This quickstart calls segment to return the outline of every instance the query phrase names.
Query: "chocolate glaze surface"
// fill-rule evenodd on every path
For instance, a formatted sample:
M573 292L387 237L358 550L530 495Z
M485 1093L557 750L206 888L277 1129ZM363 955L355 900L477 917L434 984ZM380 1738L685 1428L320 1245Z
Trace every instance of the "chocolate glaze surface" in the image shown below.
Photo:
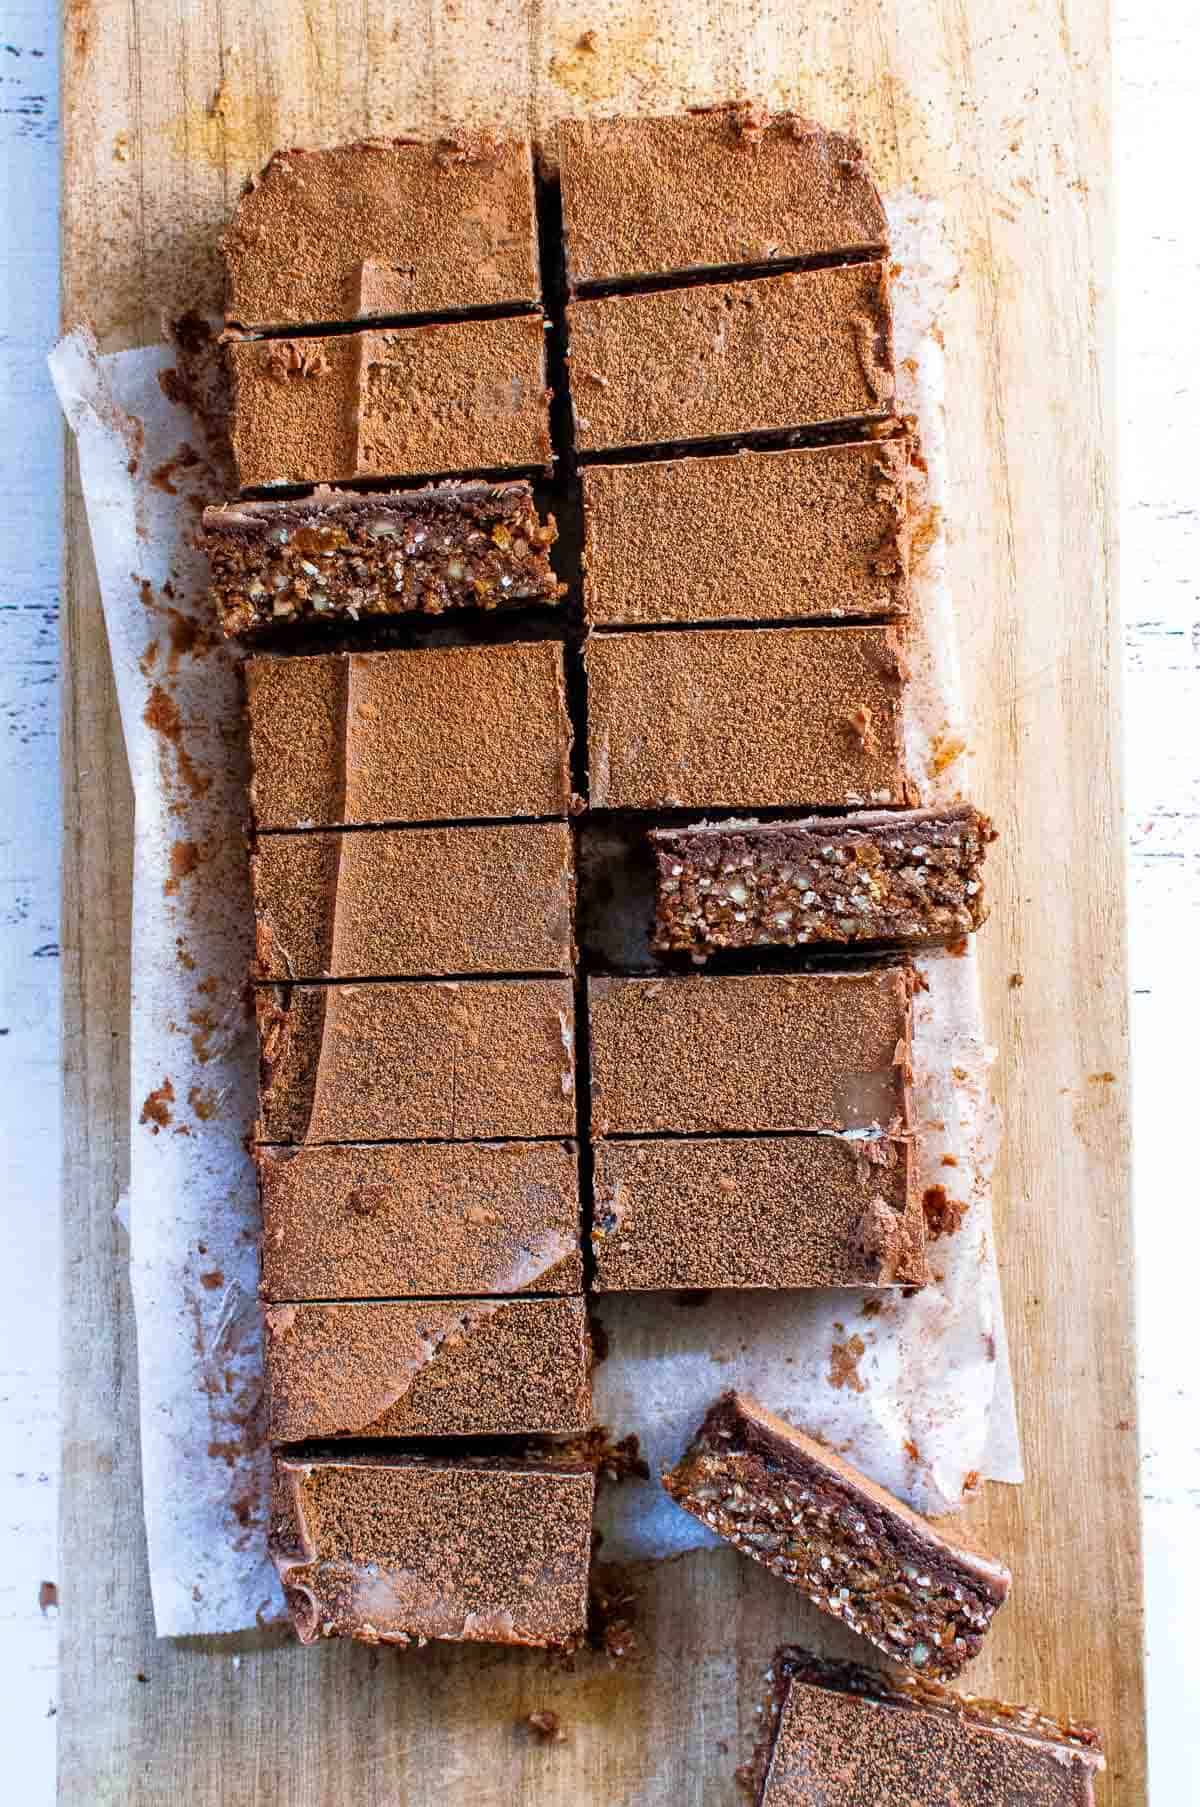
M404 1645L433 1639L572 1648L582 1639L586 1624L594 1476L590 1471L548 1466L532 1457L448 1460L330 1453L304 1460L275 1459L269 1543L301 1643L333 1636Z
M912 788L905 761L901 701L904 672L900 639L887 627L737 629L593 635L587 646L591 800L596 808L824 807L905 802Z
M591 1419L590 1342L583 1298L453 1301L438 1300L293 1304L274 1306L265 1312L268 1437L273 1444L337 1437L558 1436L586 1431Z
M263 1219L261 1294L272 1301L316 1299L577 1292L582 1288L579 1191L575 1150L562 1142L357 1144L257 1150Z
M881 199L854 138L827 131L789 112L765 117L747 106L726 106L658 118L563 120L556 129L569 279L575 284L885 247L889 233Z
M597 1291L922 1285L926 1280L923 1212L911 1189L908 1144L895 1140L848 1141L830 1135L759 1139L754 1137L609 1141L596 1144L593 1231Z
M536 300L539 284L531 153L528 142L464 134L429 144L401 138L360 142L326 150L279 150L247 188L221 241L227 276L226 319L247 328L322 323Z
M754 431L780 430L888 415L894 393L891 311L884 264L873 262L726 283L578 301L568 307L569 369L576 444L581 452L650 444L698 441Z

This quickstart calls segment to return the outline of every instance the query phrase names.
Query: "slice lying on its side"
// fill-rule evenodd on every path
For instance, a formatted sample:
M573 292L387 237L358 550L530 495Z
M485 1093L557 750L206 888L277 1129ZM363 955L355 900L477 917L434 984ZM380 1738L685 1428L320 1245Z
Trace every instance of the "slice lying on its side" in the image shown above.
M558 536L553 516L540 521L528 483L447 483L405 492L362 494L319 487L311 496L277 501L246 501L205 509L199 540L212 565L211 598L225 635L249 635L304 622L337 623L364 615L437 614L456 608L493 609L556 603L565 591L552 572L546 550Z
M806 1593L814 1604L875 1644L895 1661L922 1675L951 1679L978 1653L993 1616L1008 1596L1011 1578L1005 1567L955 1537L951 1538L823 1446L745 1396L730 1391L714 1402L682 1462L662 1476L670 1496L716 1533Z
M986 917L982 872L988 844L997 837L988 818L967 803L947 809L865 813L846 819L812 817L789 822L732 821L650 832L656 866L657 916L656 947L663 952L687 952L698 962L715 952L757 947L882 942L910 945L953 939L978 929Z
M815 1657L797 1648L779 1650L770 1671L765 1736L743 1776L756 1807L875 1807L880 1802L942 1807L1092 1807L1094 1776L1105 1768L1100 1735L1089 1727L1051 1719L1031 1709L952 1693L932 1682L917 1682Z

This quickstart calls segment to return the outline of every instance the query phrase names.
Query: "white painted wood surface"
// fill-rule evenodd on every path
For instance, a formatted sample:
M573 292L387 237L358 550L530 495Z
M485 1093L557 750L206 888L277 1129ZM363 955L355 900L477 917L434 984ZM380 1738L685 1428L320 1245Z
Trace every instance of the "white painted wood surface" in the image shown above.
M1200 1255L1200 1222L1189 1160L1176 1153L1191 1121L1196 1026L1200 1012L1200 488L1192 422L1200 385L1190 348L1200 301L1200 246L1194 198L1194 123L1200 104L1200 16L1190 0L1120 0L1116 15L1123 589L1126 645L1135 1123L1152 1802L1163 1807L1200 1803L1200 1768L1195 1757L1200 1688L1192 1628L1200 1617L1200 1568L1196 1556L1200 1484L1200 1393L1195 1376L1191 1274ZM57 9L47 0L0 0L0 473L6 504L0 512L0 1112L8 1228L0 1351L0 1717L11 1726L5 1749L7 1798L28 1807L53 1799L53 1611L39 1608L40 1583L55 1580L57 1202L59 1185L57 970L58 783L55 768L55 615L59 588L61 435L42 358L57 321Z

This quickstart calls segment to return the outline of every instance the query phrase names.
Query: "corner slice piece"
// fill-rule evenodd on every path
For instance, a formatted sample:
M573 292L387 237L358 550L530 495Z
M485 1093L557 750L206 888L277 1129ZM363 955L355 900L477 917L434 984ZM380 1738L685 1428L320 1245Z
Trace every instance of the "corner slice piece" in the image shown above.
M303 1460L275 1459L269 1545L301 1643L332 1637L405 1645L433 1639L572 1649L585 1635L594 1484L592 1472L524 1456L448 1460L325 1453Z
M814 1656L787 1646L777 1653L770 1671L764 1739L741 1775L757 1807L872 1807L882 1801L942 1807L1093 1807L1095 1776L1106 1767L1099 1732L1075 1722L1055 1720L1032 1709L950 1692L932 1682L918 1682Z
M888 231L884 207L856 140L789 113L765 115L745 104L693 110L671 117L561 121L556 130L569 280L574 285L886 248Z
M1011 1582L1008 1570L958 1537L949 1536L816 1441L745 1396L731 1391L714 1402L682 1462L662 1475L665 1490L691 1514L743 1552L807 1594L814 1604L918 1675L951 1679L979 1652L994 1615L1007 1597Z

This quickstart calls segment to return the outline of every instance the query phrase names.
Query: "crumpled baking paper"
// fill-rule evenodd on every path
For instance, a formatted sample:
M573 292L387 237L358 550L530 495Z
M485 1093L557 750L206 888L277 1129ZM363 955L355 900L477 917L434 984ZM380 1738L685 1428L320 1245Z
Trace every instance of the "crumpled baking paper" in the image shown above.
M135 798L131 1036L131 1170L126 1212L137 1336L144 1507L156 1628L161 1637L236 1631L279 1617L283 1600L265 1545L267 1456L262 1441L262 1334L256 1299L258 1208L248 1142L255 1110L255 1050L244 990L253 937L245 845L244 750L236 654L220 641L206 601L206 563L191 545L200 506L223 492L170 372L176 357L165 345L102 357L80 331L54 349L50 368L76 442ZM659 1295L606 1296L597 1303L610 1351L596 1369L596 1416L617 1438L636 1432L652 1471L677 1458L714 1394L735 1384L842 1450L878 1480L930 1512L957 1506L980 1478L1020 1479L1020 1463L991 1232L990 1179L997 1138L974 955L927 954L918 963L929 987L915 999L913 1098L920 1135L919 1183L966 1207L959 1229L932 1242L933 1285L908 1300L894 1292L720 1293L681 1305ZM948 801L966 792L968 760L940 517L945 472L941 353L933 327L952 274L936 205L904 196L888 204L899 276L894 287L899 410L917 417L926 461L906 739L924 802ZM653 1480L602 1489L598 1510L605 1559L664 1556L711 1540L710 1534L668 1500Z

